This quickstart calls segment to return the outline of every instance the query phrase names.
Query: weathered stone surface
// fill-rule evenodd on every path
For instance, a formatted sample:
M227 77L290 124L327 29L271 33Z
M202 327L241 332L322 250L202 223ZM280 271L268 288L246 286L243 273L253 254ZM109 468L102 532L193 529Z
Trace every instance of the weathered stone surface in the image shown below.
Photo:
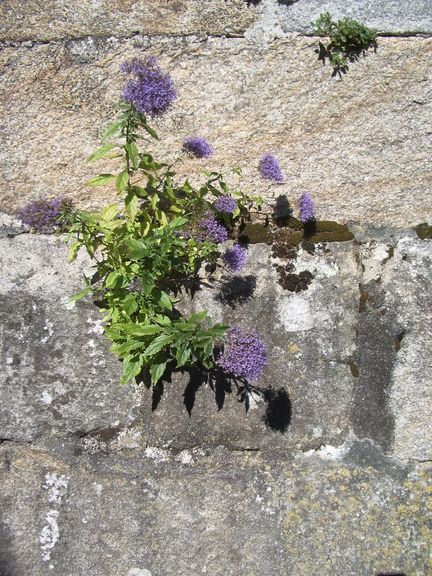
M68 302L70 296L79 291L84 263L82 259L73 265L67 265L67 249L62 241L49 236L25 235L0 239L2 282L0 290L1 329L0 426L0 438L29 442L46 435L84 434L94 429L128 425L136 416L135 408L137 401L131 387L120 387L118 383L121 367L118 361L108 353L108 344L102 336L101 317L97 309L90 303L69 309Z
M311 34L314 30L310 23L317 19L322 12L329 11L336 20L347 16L353 18L382 33L405 34L431 33L432 29L432 12L429 0L382 0L378 1L360 0L352 2L344 0L332 0L324 2L320 0L262 0L259 4L261 8L257 20L245 32L246 37L258 43L266 43L293 33Z
M430 334L432 323L432 241L408 241L404 238L396 245L393 257L389 261L382 276L383 288L386 294L384 305L389 309L395 310L402 328L395 341L397 352L397 361L393 372L390 405L390 410L394 413L395 427L393 451L396 457L404 459L411 458L418 460L432 460L432 424L430 412L432 397L431 375L432 371L432 341Z
M201 2L190 0L130 0L126 2L115 0L92 1L73 5L64 0L59 0L42 5L36 0L4 0L0 6L0 41L14 42L39 41L80 38L87 36L105 36L128 37L138 33L153 35L243 35L262 44L292 33L311 34L311 22L327 9L338 19L349 15L384 33L405 34L432 33L432 12L428 0L383 0L379 2L334 0L324 3L320 0L232 0L208 0Z
M299 248L293 273L309 270L315 276L305 290L290 293L280 286L271 247L264 244L250 245L247 268L233 279L220 274L214 288L204 287L184 308L207 309L213 319L258 329L269 346L269 365L260 384L287 391L290 400L266 405L252 395L247 415L226 381L213 389L189 375L173 375L162 392L118 387L119 367L97 329L98 310L83 301L69 310L66 299L79 288L80 273L90 267L85 257L68 265L65 246L52 236L16 235L16 222L4 216L0 245L2 257L1 318L3 344L0 425L0 573L9 576L65 575L113 576L211 574L276 576L321 574L325 576L364 575L395 572L423 576L430 570L428 551L431 541L427 525L430 470L420 462L430 460L430 312L431 241L417 239L414 231L353 228L357 241L316 246L314 254Z
M379 469L354 467L323 460L315 456L301 456L281 462L273 453L253 454L231 453L225 450L184 452L136 450L110 456L92 455L73 457L57 449L56 455L38 449L22 448L7 443L0 447L0 460L2 533L0 563L3 574L10 576L42 575L95 576L185 576L190 574L283 576L287 574L332 576L398 573L420 576L428 574L430 534L427 527L429 478L427 469L420 468L391 475Z
M374 236L358 233L359 248L354 242L319 244L312 255L300 247L291 272L294 278L306 270L312 274L312 281L298 292L288 291L278 284L279 273L275 266L287 262L272 256L272 248L264 244L250 245L248 263L241 275L233 276L221 271L181 307L185 310L208 310L211 320L258 330L269 348L269 364L258 386L272 387L275 393L267 404L258 396L249 397L249 412L237 401L235 384L220 380L213 381L197 371L172 374L169 380L153 391L118 387L120 364L108 351L97 309L90 303L78 303L72 310L67 304L68 298L79 290L80 275L90 264L83 258L72 266L66 262L66 247L53 237L25 234L1 240L3 257L2 310L3 373L0 385L3 401L0 422L0 437L27 442L51 435L85 435L96 429L94 443L116 439L120 431L131 424L130 433L148 445L178 449L223 445L235 450L290 449L302 450L350 448L354 439L369 441L383 454L394 455L403 460L430 460L430 423L426 399L430 397L430 324L429 310L431 269L430 240L422 241L409 234L380 232Z
M257 46L243 39L154 39L139 36L126 41L88 38L67 43L53 43L26 48L7 48L0 52L3 74L0 100L4 111L3 129L4 141L0 155L3 176L1 194L2 210L13 211L38 195L52 196L62 194L75 199L83 206L95 206L115 197L113 190L85 189L84 182L99 170L108 171L109 162L87 165L84 159L98 146L100 133L113 116L113 105L121 91L120 63L131 56L159 55L163 67L172 73L180 96L172 110L156 124L162 139L153 149L160 159L174 160L180 151L183 138L193 133L203 135L214 144L215 156L207 161L182 160L177 166L180 179L188 174L197 183L204 168L228 170L234 166L242 166L244 175L240 183L234 175L229 180L246 191L260 194L269 199L286 192L295 209L299 194L306 189L314 196L319 218L386 223L402 227L432 219L430 191L432 181L430 119L432 114L431 73L432 40L423 38L399 39L380 39L378 51L352 65L342 81L332 78L330 67L322 67L315 54L316 40L300 38L280 41L266 48ZM270 185L259 177L257 167L260 155L272 150L280 160L287 181L280 185Z
M79 38L87 36L120 36L130 37L137 33L153 35L239 35L253 22L257 12L242 0L208 0L201 2L186 0L106 0L72 4L64 0L57 0L44 5L37 1L17 0L5 0L0 5L0 41L44 41Z

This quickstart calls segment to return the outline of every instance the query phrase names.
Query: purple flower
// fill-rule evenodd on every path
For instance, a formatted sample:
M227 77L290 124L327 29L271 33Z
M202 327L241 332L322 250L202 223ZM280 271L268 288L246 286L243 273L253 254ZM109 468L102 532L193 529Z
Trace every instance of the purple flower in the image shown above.
M242 334L241 327L237 326L230 329L227 335L223 354L217 361L218 365L228 372L238 377L242 377L249 381L255 380L261 376L264 368L267 364L267 358L266 345L256 333L251 333Z
M184 140L183 145L183 149L190 154L198 158L205 158L210 157L213 153L213 149L209 142L203 138L191 136Z
M239 244L235 244L232 248L226 250L225 254L223 256L224 261L232 272L237 272L241 271L244 266L246 262L247 256L247 250Z
M220 212L229 214L233 212L236 208L237 204L236 200L231 196L230 195L227 195L219 197L215 203L215 208Z
M313 201L311 197L308 193L304 192L300 197L299 201L299 205L300 217L301 222L305 223L312 220L315 220L314 205Z
M228 233L226 228L222 225L217 222L213 216L209 213L207 213L205 218L198 223L199 228L200 230L196 236L197 241L207 241L217 243L221 243L226 241L228 237Z
M18 211L17 214L18 218L26 225L38 231L46 229L52 230L61 225L59 220L65 210L70 209L71 205L68 201L62 198L55 198L50 200L46 199L42 199L31 202Z
M284 179L280 168L278 160L272 155L267 153L268 154L263 155L260 161L259 168L261 175L265 178L277 182L283 182Z
M177 96L172 78L167 74L162 71L157 62L156 58L152 57L143 61L136 59L124 62L121 66L121 71L132 78L126 84L123 91L123 97L126 102L133 104L138 112L152 116L158 116L166 111Z

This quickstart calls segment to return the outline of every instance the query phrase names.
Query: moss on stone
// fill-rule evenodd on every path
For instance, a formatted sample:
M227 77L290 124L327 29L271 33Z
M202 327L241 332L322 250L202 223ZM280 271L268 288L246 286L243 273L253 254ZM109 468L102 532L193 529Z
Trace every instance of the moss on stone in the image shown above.
M429 224L425 222L417 225L416 229L417 235L420 239L424 240L425 239L432 239L432 225L427 225Z
M272 236L269 228L261 224L257 223L247 223L240 228L238 240L239 242L253 244L257 243L261 243L272 244Z
M316 221L316 230L314 234L305 236L303 232L296 229L286 228L279 232L279 238L283 238L287 242L289 242L292 246L296 246L305 240L309 243L316 244L322 242L341 242L353 240L354 236L349 230L346 224L342 225L331 221Z

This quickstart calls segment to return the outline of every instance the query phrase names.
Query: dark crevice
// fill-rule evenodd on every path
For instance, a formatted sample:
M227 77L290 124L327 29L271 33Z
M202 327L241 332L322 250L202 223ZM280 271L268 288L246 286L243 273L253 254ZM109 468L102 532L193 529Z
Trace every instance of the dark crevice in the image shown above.
M351 373L354 377L358 378L360 374L360 372L358 366L354 360L351 360L349 363Z
M71 42L75 42L84 41L88 39L105 41L103 40L115 39L119 41L127 41L139 37L157 40L159 39L176 38L182 39L193 38L200 42L215 38L244 39L244 33L234 33L230 32L218 34L209 34L197 32L185 34L162 34L152 35L135 31L127 35L103 34L99 35L88 35L57 37L46 39L38 39L26 38L18 40L10 40L6 39L0 40L0 51L7 48L30 48L56 43L61 44ZM428 39L432 37L432 33L415 31L411 32L379 32L376 37L389 38L421 38ZM299 38L303 37L320 39L312 32L294 31L289 32Z
M406 330L404 329L396 336L394 344L396 352L398 352L399 351L401 347L401 343L406 333Z
M81 439L94 437L105 442L108 442L114 439L121 431L121 427L111 427L102 427L91 430L86 432L78 431L74 434Z
M130 34L117 36L113 34L88 35L65 37L57 37L49 39L33 39L29 38L17 40L0 40L0 50L7 48L18 48L22 47L31 49L31 48L55 43L60 44L64 44L72 42L76 42L85 41L90 39L96 41L106 41L114 38L119 41L128 41L138 37L157 40L159 39L176 38L182 39L193 38L200 42L213 38L244 38L243 34L228 33L224 34L209 34L203 33L201 36L199 32L184 34L165 34L151 35L135 31Z
M27 445L31 445L32 443L32 441L31 440L25 441L27 440L22 440L11 438L0 438L0 445L2 445L4 443L20 444Z

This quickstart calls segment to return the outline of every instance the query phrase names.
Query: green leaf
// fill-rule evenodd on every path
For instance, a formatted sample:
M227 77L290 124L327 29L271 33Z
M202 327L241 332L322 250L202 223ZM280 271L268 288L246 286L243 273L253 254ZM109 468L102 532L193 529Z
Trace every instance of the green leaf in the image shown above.
M128 354L139 349L144 348L145 344L141 341L133 340L129 340L121 344L113 344L110 349L113 353L119 355L117 356L123 357Z
M232 218L235 218L240 215L240 207L237 205L232 213Z
M132 220L134 220L138 212L139 206L139 201L137 196L133 194L128 194L128 195L125 201L126 211L128 217Z
M70 246L69 251L68 258L69 262L73 262L76 258L78 252L82 245L81 241L76 241Z
M139 374L142 368L143 360L141 356L135 357L137 356L126 356L123 362L123 373L121 379L121 384L125 384L127 383Z
M178 350L176 355L177 367L179 368L185 365L186 363L189 359L191 355L191 349L186 347Z
M161 314L157 314L154 318L155 321L159 324L165 326L171 324L171 319L167 316Z
M86 287L76 294L72 296L69 300L70 303L76 302L80 300L92 292L92 291L91 287Z
M143 123L142 126L145 131L153 138L157 140L159 139L159 138L155 130L148 125L147 123Z
M128 142L124 147L128 154L133 167L135 169L138 164L139 158L138 154L138 150L136 145L135 142Z
M164 308L170 310L172 310L172 302L170 297L166 292L162 291L161 290L161 295L159 301L160 305Z
M119 206L116 204L111 204L102 210L101 215L102 219L106 221L107 222L111 221L119 214L120 210Z
M122 119L122 120L116 122L109 125L102 135L102 141L108 140L109 139L113 136L119 134L122 129L126 124L126 119Z
M148 194L144 187L137 186L133 186L131 189L131 190L134 194L140 198L144 198L148 196Z
M183 217L178 216L169 222L169 228L172 229L180 227L187 223L187 219Z
M151 365L150 370L151 377L152 383L153 385L158 384L157 383L163 375L165 371L167 362L166 361L161 363Z
M135 295L131 294L129 294L123 301L123 307L126 312L129 316L135 312L138 308L138 304L137 304Z
M129 181L129 176L128 172L125 170L121 172L117 175L116 182L116 188L119 193L123 191L127 186Z
M108 274L108 275L105 280L105 283L106 287L111 288L119 287L123 285L125 278L124 273L120 270L115 270Z
M138 336L138 337L143 336L153 335L161 332L162 330L161 326L156 325L138 324L130 322L131 323L116 323L111 325L106 331L109 335L113 337L120 334L126 333L127 335Z
M155 338L152 342L144 352L144 356L148 357L154 355L160 351L169 343L174 339L174 334L161 334Z
M87 161L94 161L99 159L105 156L113 149L117 147L117 145L113 144L105 144L93 152L87 159Z
M87 186L93 186L91 187L101 186L105 185L115 178L115 175L109 174L101 174L89 180L84 184Z
M195 313L190 316L189 321L193 322L200 323L207 317L207 312L205 311L200 311L202 312Z
M125 245L127 246L129 253L129 257L133 260L138 260L142 258L147 255L149 250L148 246L145 242L136 240L132 238L125 241Z

